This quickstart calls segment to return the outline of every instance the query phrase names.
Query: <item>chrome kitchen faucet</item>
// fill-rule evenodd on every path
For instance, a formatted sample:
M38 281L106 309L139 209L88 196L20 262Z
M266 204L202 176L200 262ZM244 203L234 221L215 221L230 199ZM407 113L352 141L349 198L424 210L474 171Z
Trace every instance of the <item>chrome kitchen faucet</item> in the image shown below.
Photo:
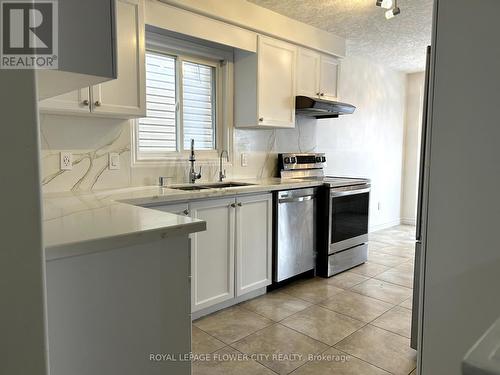
M191 167L190 165L190 170L189 175L190 181L193 185L196 181L196 180L201 178L202 177L201 173L202 169L200 165L199 173L196 173L195 168L195 161L196 161L194 149L194 139L191 139L191 150L189 160Z

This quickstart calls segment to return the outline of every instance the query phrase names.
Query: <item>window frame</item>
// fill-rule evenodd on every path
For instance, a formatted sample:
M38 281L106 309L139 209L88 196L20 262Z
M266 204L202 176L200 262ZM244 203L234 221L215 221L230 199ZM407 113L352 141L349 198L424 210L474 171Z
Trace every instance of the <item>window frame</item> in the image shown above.
M184 132L182 118L182 113L183 89L182 83L183 77L182 62L184 61L202 64L214 68L215 96L214 95L215 104L214 112L215 121L214 132L215 150L196 150L198 161L212 161L217 159L220 152L230 146L224 136L228 131L228 124L225 124L225 105L223 102L228 100L228 96L232 95L232 91L228 94L224 88L224 76L230 73L223 68L227 61L224 59L220 59L214 56L203 56L195 51L188 51L170 46L163 41L153 38L152 40L148 40L145 53L150 52L175 58L176 76L176 139L177 151L154 152L139 152L138 145L139 119L132 120L132 137L133 165L140 166L164 165L166 163L171 162L184 161L188 159L190 151L189 149L184 149Z

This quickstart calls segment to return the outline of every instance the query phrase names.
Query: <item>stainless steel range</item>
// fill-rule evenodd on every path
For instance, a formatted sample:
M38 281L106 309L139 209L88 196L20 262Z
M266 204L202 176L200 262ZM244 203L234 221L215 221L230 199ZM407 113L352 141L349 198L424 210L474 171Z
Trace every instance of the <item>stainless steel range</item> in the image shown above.
M316 259L316 273L323 277L329 277L363 263L367 261L368 245L368 230L369 200L371 184L369 179L361 178L336 177L323 175L326 164L326 156L322 153L309 153L303 154L287 153L278 155L278 164L281 178L306 179L322 180L323 188L319 194L317 231L318 241Z

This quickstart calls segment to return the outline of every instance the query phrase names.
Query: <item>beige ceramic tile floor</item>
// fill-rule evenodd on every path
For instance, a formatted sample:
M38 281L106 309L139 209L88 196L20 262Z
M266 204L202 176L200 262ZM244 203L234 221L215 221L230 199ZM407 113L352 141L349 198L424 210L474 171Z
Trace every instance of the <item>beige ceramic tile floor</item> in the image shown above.
M416 352L409 347L411 314L414 250L413 252L414 226L398 226L370 234L368 263L328 279L316 278L299 281L271 293L215 313L193 322L193 354L200 356L193 364L193 375L259 375L282 374L305 375L309 374L364 375L392 374L403 375L413 374L416 364Z

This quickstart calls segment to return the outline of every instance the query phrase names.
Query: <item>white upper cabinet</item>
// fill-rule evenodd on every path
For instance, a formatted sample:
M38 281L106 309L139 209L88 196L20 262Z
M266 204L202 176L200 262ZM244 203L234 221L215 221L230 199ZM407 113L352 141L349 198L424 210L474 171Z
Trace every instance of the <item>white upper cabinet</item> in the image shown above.
M293 128L295 124L295 83L297 47L288 43L259 35L258 42L257 54L249 52L237 50L235 54L235 126L240 127L264 127Z
M290 44L279 41L269 38L259 36L258 51L258 100L259 116L258 120L260 124L265 126L290 127L295 127L295 80L296 58L296 47Z
M48 99L43 100L39 103L39 107L42 112L55 113L53 114L61 113L86 114L90 113L90 89L88 87L82 89L73 91Z
M298 52L297 63L297 95L308 96L320 96L320 74L321 58L320 54L310 50L300 48Z
M340 69L340 60L333 57L321 54L300 47L298 54L297 84L297 95L300 95L332 100L337 100L339 96L338 93L338 84Z
M142 117L146 115L145 96L145 47L144 0L116 0L117 69L117 79L88 88L72 92L41 101L39 106L41 111L45 113L64 114L91 115L101 117L130 118Z
M120 0L116 2L117 11L117 46L118 56L117 65L118 79L94 86L92 90L92 111L99 114L121 117L145 117L145 71L144 14L142 2L135 0Z
M338 99L338 82L340 70L340 65L339 60L333 57L322 55L321 57L320 80L320 97L327 99Z

